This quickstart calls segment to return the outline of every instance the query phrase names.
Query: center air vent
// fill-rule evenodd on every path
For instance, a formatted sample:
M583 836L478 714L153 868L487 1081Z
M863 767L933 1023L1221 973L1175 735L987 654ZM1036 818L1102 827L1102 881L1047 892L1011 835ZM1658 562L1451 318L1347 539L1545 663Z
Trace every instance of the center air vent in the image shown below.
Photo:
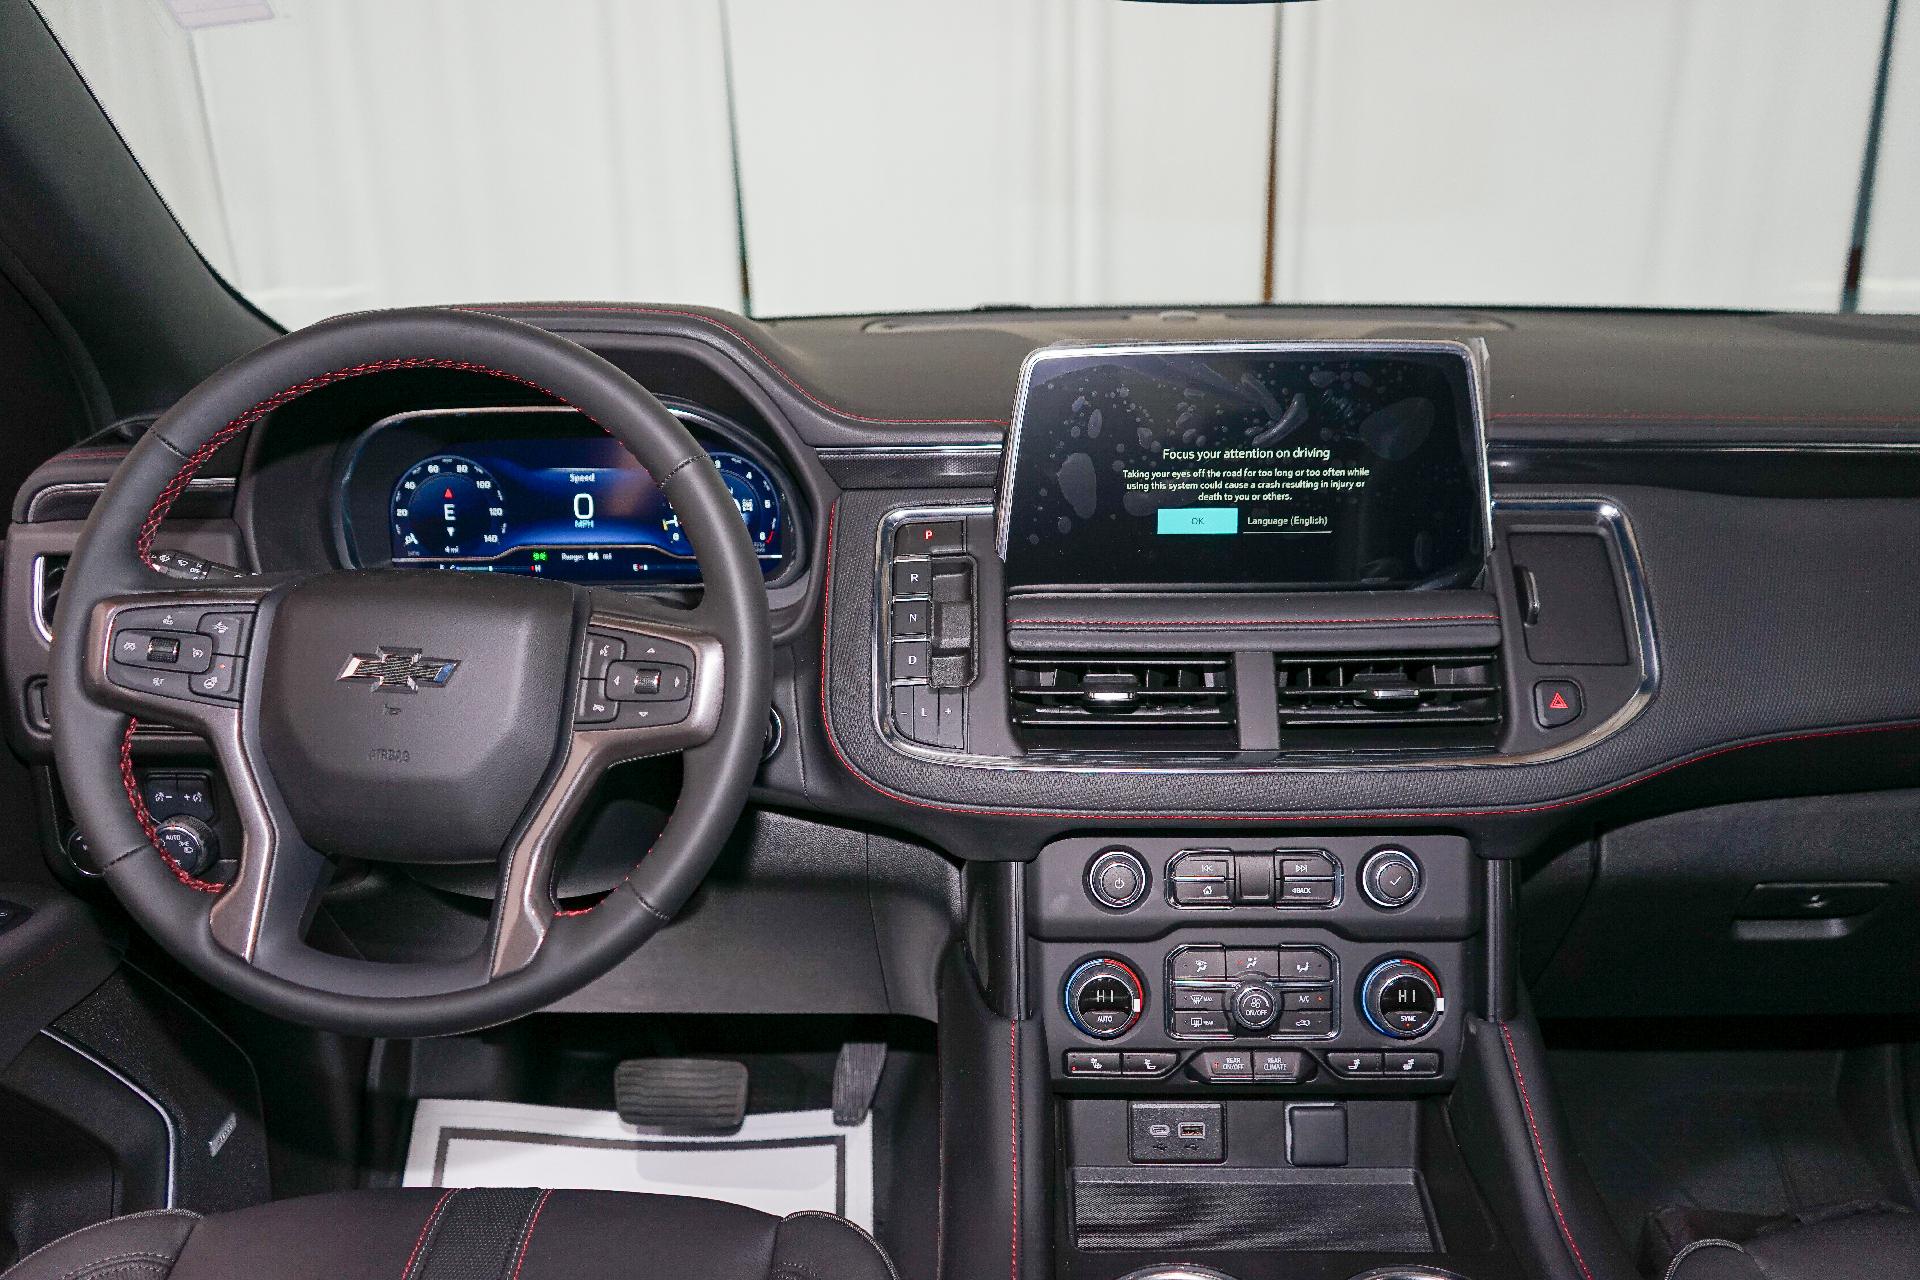
M1200 745L1233 745L1236 719L1232 660L1226 655L1025 655L1011 658L1010 697L1012 719L1017 727L1052 743L1126 750L1172 749ZM1121 731L1130 730L1143 734L1138 740Z
M1276 656L1276 677L1282 750L1401 750L1491 748L1498 740L1502 703L1498 657L1493 651L1439 654L1381 654L1316 657Z

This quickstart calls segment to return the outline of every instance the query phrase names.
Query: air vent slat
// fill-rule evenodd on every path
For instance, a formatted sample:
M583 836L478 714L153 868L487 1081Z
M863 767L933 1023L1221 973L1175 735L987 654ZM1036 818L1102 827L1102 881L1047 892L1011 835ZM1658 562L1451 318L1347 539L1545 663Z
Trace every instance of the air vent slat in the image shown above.
M1071 737L1085 730L1112 746L1142 751L1188 747L1196 731L1231 747L1236 716L1232 661L1227 655L1045 655L1017 655L1009 661L1010 712L1016 728L1045 734L1051 745L1071 746ZM1143 731L1147 737L1122 743L1111 741L1113 730ZM1154 741L1155 732L1180 741Z
M1277 702L1283 749L1380 751L1485 748L1497 742L1503 711L1497 652L1479 651L1435 654L1383 653L1329 656L1276 655Z

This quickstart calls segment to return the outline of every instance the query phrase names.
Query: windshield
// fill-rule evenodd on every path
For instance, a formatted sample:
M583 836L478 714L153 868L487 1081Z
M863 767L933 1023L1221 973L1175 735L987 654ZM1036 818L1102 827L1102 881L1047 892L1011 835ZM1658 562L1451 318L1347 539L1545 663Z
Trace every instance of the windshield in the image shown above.
M1336 0L1299 4L1146 4L1104 0L658 0L37 0L42 13L202 254L245 296L289 327L348 310L432 302L593 298L705 304L762 315L1063 305L1409 303L1920 311L1920 13L1897 20L1893 0L1620 0L1596 5L1513 0Z

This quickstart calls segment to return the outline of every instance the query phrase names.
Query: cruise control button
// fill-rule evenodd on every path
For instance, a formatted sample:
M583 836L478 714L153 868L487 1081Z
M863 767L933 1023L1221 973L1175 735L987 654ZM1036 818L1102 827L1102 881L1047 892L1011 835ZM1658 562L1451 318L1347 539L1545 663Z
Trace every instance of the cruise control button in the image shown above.
M244 658L223 655L212 659L211 665L201 672L190 677L190 687L196 695L226 700L238 700L244 675Z
M1440 1054L1432 1052L1388 1052L1383 1055L1382 1074L1421 1077L1438 1076L1440 1069Z
M1338 1075L1345 1077L1358 1077L1380 1075L1382 1068L1382 1053L1376 1052L1329 1051L1326 1055L1328 1066Z
M614 721L618 709L612 699L607 696L603 681L585 680L581 684L575 719L578 724L599 724Z
M215 653L234 655L245 653L252 620L251 614L237 612L225 613L209 613L202 618L198 630L212 641Z
M1253 1053L1253 1073L1256 1080L1278 1083L1293 1083L1311 1079L1319 1071L1312 1056L1301 1050L1260 1050Z
M1069 1075L1117 1075L1121 1073L1121 1055L1116 1052L1070 1051L1066 1055L1066 1070Z
M1202 1079L1211 1082L1250 1081L1253 1077L1252 1055L1248 1051L1237 1050L1206 1051L1195 1056L1192 1066Z
M1173 1015L1175 1034L1190 1036L1211 1036L1226 1035L1231 1032L1231 1025L1225 1011L1212 1012L1177 1012Z
M1127 1052L1122 1057L1122 1070L1124 1074L1157 1076L1166 1074L1178 1064L1180 1054L1170 1051L1152 1051L1148 1052Z
M1332 979L1331 963L1328 957L1319 951L1307 950L1280 950L1278 957L1279 979L1295 981L1328 981Z
M147 662L172 666L177 665L180 657L180 643L178 637L161 635L147 637L145 658Z
M1195 947L1187 948L1175 954L1172 964L1172 975L1175 980L1216 980L1226 977L1224 948L1217 947Z

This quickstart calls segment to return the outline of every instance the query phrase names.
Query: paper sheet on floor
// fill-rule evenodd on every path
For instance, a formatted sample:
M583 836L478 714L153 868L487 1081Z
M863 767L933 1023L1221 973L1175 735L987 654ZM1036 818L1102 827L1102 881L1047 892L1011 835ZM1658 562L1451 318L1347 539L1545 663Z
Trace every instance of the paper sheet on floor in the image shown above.
M641 1133L611 1112L496 1102L428 1098L417 1103L403 1181L406 1186L530 1186L616 1190L703 1197L740 1204L777 1215L808 1209L840 1213L870 1231L873 1226L871 1117L852 1129L836 1126L828 1110L749 1115L738 1133L721 1137L665 1137Z

